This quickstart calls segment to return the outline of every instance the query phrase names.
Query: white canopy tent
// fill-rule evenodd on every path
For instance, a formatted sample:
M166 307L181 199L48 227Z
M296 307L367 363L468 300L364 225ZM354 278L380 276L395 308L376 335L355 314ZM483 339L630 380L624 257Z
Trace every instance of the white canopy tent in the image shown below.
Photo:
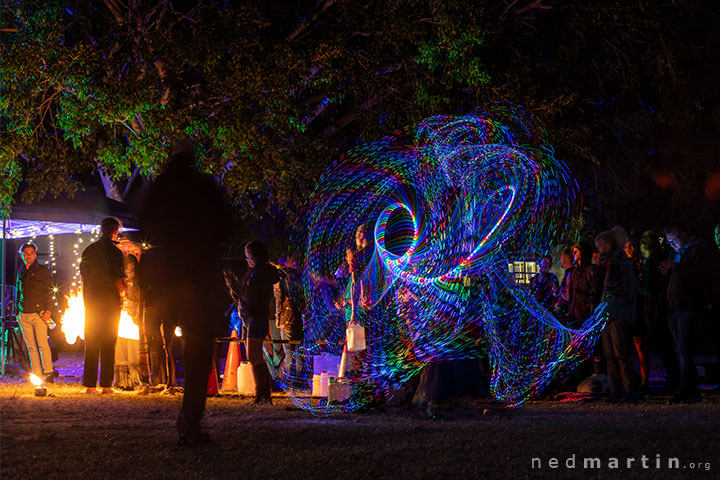
M15 205L9 218L3 218L0 245L0 319L1 323L0 338L0 360L2 367L2 374L5 374L6 360L6 299L5 288L7 284L6 273L6 239L13 239L73 233L85 233L97 231L103 218L110 216L114 216L120 219L124 226L121 231L136 231L135 215L132 209L126 205L108 198L102 194L91 192L79 192L74 199L65 198L41 201L34 204L19 203Z

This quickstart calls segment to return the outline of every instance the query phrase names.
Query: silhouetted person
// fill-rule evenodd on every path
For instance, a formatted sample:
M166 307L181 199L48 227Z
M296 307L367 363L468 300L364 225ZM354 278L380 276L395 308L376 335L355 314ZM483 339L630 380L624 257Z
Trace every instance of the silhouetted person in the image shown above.
M167 282L159 285L155 293L159 302L163 305L169 318L173 318L182 328L185 344L184 348L185 380L183 401L177 424L179 443L193 445L211 442L210 435L201 431L200 422L203 417L215 338L223 332L225 295L218 245L226 240L230 213L223 197L213 178L200 173L195 167L194 156L186 151L173 155L167 168L157 179L144 204L141 216L141 236L163 249L162 264L157 267L162 269Z
M572 251L568 248L563 251L561 255L560 265L564 272L562 280L561 280L556 302L556 316L562 323L567 324L570 301L570 291L571 279L574 268L572 258Z
M584 242L580 243L576 243L572 248L573 264L573 272L570 281L570 291L569 300L570 304L568 316L569 325L573 328L580 328L585 321L592 313L590 295L592 289L594 266L591 262L592 256L592 248Z
M549 255L545 255L540 262L540 269L538 273L532 277L529 284L529 288L536 300L552 312L554 307L559 289L559 283L556 275L549 271L552 264L552 257Z
M162 293L170 281L165 271L166 263L163 258L165 250L161 247L152 247L143 254L138 270L139 282L142 293L144 308L144 329L150 361L150 385L155 386L162 384L166 387L168 393L174 393L175 377L175 365L172 350L176 319L170 316L170 306L166 304L167 300L172 303L172 299Z
M120 228L120 222L111 216L101 222L101 238L88 246L82 253L80 268L83 280L83 296L85 308L85 343L83 385L87 388L86 393L97 393L96 387L98 368L98 358L100 362L100 385L103 394L115 393L113 389L115 348L122 305L122 296L126 287L123 254L115 242Z
M610 384L609 401L616 401L620 399L621 380L627 393L624 401L633 402L642 398L636 373L631 362L632 339L631 330L636 321L636 298L637 284L632 265L621 247L617 244L613 233L607 231L599 234L594 241L600 255L599 269L596 273L602 279L600 297L593 300L595 307L601 302L606 302L609 316L602 332L602 343Z
M668 308L668 320L680 366L681 388L671 401L673 403L680 403L700 401L702 397L699 389L697 373L694 361L694 351L697 331L701 318L710 298L711 284L711 260L707 244L699 237L690 236L687 227L679 221L669 223L665 230L666 241L673 249L669 259L660 264L661 271L669 276L667 292Z
M245 248L245 253L248 264L248 270L242 281L239 303L240 314L246 329L246 351L248 360L251 364L255 386L256 396L253 404L271 403L271 377L263 357L263 342L269 331L270 302L274 299L274 290L273 285L279 282L280 277L276 268L268 263L269 255L266 247L262 242L254 241L247 244Z
M645 231L642 236L640 242L640 248L642 255L645 259L643 276L638 288L644 303L644 318L638 318L638 322L644 320L649 349L659 355L665 371L665 388L669 390L677 390L680 379L679 365L669 328L667 317L667 275L663 275L660 270L660 263L667 257L667 253L661 248L658 235L652 231Z
M641 387L644 392L649 391L649 380L650 368L649 357L647 353L647 335L644 310L645 306L644 299L638 289L636 303L636 321L634 326L631 331L635 348L638 356L641 378ZM639 245L632 236L627 236L624 246L624 252L632 264L638 287L642 282L644 272L643 265L643 259L640 254L640 250Z

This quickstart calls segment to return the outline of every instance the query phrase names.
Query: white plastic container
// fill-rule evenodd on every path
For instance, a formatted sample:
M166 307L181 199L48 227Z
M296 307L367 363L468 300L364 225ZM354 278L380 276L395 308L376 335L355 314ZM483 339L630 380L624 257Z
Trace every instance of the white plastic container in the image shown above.
M350 323L346 331L347 350L350 352L356 352L365 350L366 348L365 330L364 327Z
M319 374L314 374L313 377L312 396L317 397L321 396L321 375Z
M329 383L329 376L328 372L324 371L322 371L320 377L320 394L319 396L323 397L327 397L328 395Z
M242 395L255 395L255 387L252 366L250 362L244 361L240 363L237 371L238 389L238 393Z

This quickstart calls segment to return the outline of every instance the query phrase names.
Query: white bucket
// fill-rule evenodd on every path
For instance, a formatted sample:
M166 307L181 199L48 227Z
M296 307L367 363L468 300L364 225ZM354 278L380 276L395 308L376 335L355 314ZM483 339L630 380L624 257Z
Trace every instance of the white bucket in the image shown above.
M251 362L244 361L240 363L237 371L238 389L238 393L242 395L255 395L255 388L253 372Z

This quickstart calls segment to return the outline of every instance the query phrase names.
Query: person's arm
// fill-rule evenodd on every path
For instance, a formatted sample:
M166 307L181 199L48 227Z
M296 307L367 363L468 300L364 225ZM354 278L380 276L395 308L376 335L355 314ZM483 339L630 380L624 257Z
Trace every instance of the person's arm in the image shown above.
M687 261L677 265L677 270L679 278L689 283L701 286L711 280L711 258L707 249L701 244L697 244L686 252L687 257Z
M277 282L273 287L275 303L275 320L277 329L282 327L281 322L281 316L283 304L283 294L281 286L281 282Z
M559 294L559 282L557 277L555 274L551 274L551 281L552 285L551 289L551 293L553 297L557 298Z
M619 260L615 255L610 261L604 287L605 292L607 293L606 298L609 300L617 299L621 301L627 299L630 293L630 288L631 280L628 276L634 276L634 271L628 259Z
M22 283L21 278L22 266L21 269L17 274L16 278L15 293L15 312L20 312L20 301L22 294ZM4 291L2 293L4 296Z
M124 264L124 260L122 252L117 248L117 254L114 253L113 263L111 267L113 269L112 274L115 279L114 283L119 295L123 295L127 289L126 276Z
M115 281L115 286L120 296L121 295L122 296L125 292L127 288L127 284L125 280L123 279L119 279Z
M52 312L52 280L50 271L48 267L43 267L41 275L41 282L43 294L42 301L43 302L42 309L42 317L44 322L48 323L50 320Z

